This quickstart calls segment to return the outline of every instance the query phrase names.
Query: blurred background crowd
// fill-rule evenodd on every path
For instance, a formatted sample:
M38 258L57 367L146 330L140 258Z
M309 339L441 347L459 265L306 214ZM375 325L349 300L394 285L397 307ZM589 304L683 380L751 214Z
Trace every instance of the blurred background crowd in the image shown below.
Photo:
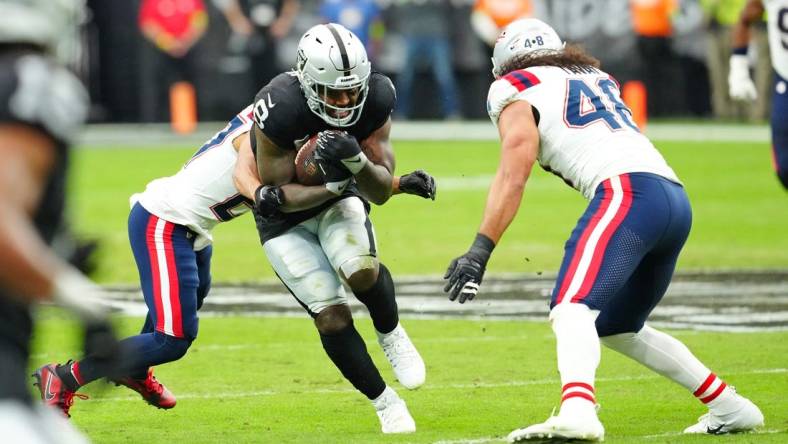
M567 42L578 43L602 62L602 67L623 83L640 80L648 92L648 114L652 117L715 117L728 120L759 121L768 118L771 76L764 25L756 31L752 43L753 69L760 100L753 105L731 102L726 89L731 30L746 0L131 0L120 2L88 0L90 11L84 26L85 51L79 71L91 90L93 122L169 122L171 100L193 107L200 121L226 121L253 100L254 94L275 75L294 66L299 36L315 23L337 21L356 33L365 44L375 69L391 76L398 88L397 119L484 119L487 88L492 79L490 57L499 29L519 17L537 17L551 24Z

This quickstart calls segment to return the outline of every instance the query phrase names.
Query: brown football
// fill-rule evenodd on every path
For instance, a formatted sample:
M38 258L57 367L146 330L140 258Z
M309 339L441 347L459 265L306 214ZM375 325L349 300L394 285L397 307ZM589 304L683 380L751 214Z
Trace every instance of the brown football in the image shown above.
M302 146L296 154L295 163L296 174L298 183L309 186L314 186L324 184L324 177L314 158L314 153L317 146L317 135L314 135L306 142Z

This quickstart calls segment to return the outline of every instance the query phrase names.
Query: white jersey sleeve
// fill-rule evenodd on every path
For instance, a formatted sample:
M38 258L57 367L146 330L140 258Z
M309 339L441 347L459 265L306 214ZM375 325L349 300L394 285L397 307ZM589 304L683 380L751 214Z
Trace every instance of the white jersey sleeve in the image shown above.
M232 144L235 139L251 130L253 122L253 110L251 104L232 119L226 126L200 148L176 175L154 180L148 184L144 192L131 197L131 203L138 202L149 212L170 222L188 227L197 234L194 249L199 250L212 243L211 231L220 222L228 221L249 211L253 203L238 192L233 181L233 173L237 158L237 152Z
M767 23L770 54L773 67L777 74L784 79L788 79L788 0L765 0L764 5L766 9L768 23Z
M643 136L632 121L630 111L620 98L618 83L606 73L593 67L581 67L570 69L544 66L512 71L494 82L490 87L487 106L490 117L496 126L501 113L510 103L519 100L526 100L535 108L540 141L537 159L542 168L557 175L589 199L593 197L596 187L606 179L623 173L644 172L657 174L680 184L678 178L649 140Z

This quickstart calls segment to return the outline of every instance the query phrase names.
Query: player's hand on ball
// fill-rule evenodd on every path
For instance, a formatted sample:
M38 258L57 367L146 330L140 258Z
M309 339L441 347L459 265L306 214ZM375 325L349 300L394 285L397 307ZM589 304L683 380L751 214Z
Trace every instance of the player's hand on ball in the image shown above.
M255 210L262 218L269 218L279 214L280 208L284 202L284 194L279 186L261 185L256 190L254 196L255 206Z
M345 190L349 184L353 176L341 163L333 160L324 158L316 151L315 160L322 173L325 180L325 185L328 190L334 194L341 195Z
M488 237L480 233L478 233L469 251L451 262L444 276L448 281L444 288L444 292L449 293L449 299L452 301L459 299L459 303L463 303L467 300L473 300L477 293L482 282L486 267L487 262L496 244Z
M434 178L423 170L418 170L400 177L399 188L404 193L416 195L433 200L435 200L436 190L436 186Z
M319 157L327 160L340 162L353 176L362 170L368 161L357 140L351 135L343 131L328 130L318 134L316 154Z

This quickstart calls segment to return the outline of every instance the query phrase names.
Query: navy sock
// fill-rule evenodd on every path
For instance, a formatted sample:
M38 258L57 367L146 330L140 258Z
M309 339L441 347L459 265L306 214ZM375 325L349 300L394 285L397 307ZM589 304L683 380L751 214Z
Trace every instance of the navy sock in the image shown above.
M379 271L377 280L373 286L362 292L354 292L356 298L367 307L376 330L381 333L388 333L395 329L399 321L398 316L398 309L395 298L395 293L394 284L389 271L382 262L379 266Z
M330 358L348 381L358 390L370 399L378 397L384 390L386 385L368 353L364 342L352 323L339 333L332 335L319 334L323 347Z

